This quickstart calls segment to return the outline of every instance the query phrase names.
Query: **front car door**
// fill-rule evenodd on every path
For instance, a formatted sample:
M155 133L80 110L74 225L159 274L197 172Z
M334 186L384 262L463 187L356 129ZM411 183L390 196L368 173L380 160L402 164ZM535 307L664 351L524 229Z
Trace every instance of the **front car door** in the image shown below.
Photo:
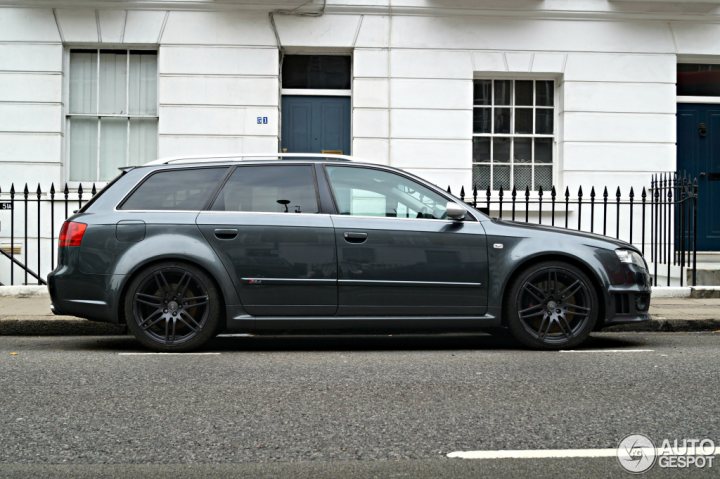
M337 270L335 244L332 223L328 214L320 214L314 166L307 164L237 165L208 211L202 212L197 219L197 224L233 278L244 308L249 314L257 316L283 316L334 315L337 308Z
M445 213L448 198L407 176L380 168L346 165L325 165L326 177L335 200L337 212L333 217L338 258L338 315L353 316L476 316L485 314L487 307L487 250L484 230L481 223L469 217L464 221L448 220Z

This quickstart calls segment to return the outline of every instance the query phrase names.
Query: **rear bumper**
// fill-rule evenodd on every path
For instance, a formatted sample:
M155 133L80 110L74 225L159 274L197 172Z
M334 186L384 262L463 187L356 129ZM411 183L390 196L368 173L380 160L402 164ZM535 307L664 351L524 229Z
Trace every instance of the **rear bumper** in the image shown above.
M54 271L49 274L47 279L51 302L51 311L57 315L71 315L95 321L118 323L118 309L109 293L110 283L114 277L110 275L99 275L85 274L66 266L60 266Z

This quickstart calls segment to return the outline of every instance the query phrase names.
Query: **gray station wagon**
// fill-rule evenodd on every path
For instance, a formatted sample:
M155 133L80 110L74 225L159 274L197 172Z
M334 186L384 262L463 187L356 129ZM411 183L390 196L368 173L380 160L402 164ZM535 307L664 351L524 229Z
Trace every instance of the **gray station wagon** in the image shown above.
M59 266L48 277L54 312L114 323L124 323L143 345L162 352L195 350L219 333L253 333L355 331L474 331L504 326L525 346L544 349L570 348L584 341L592 331L613 324L648 320L650 277L640 252L629 244L602 236L492 219L430 183L396 168L350 161L348 157L325 155L274 154L159 160L143 166L128 168L63 225L59 240Z

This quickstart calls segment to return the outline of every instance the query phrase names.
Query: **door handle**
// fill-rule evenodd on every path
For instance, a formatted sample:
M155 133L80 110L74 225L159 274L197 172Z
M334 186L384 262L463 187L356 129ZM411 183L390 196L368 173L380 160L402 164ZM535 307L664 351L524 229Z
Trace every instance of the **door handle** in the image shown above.
M214 232L216 238L223 240L230 240L236 238L238 234L238 229L215 229Z
M346 242L353 243L363 243L368 239L368 234L364 232L343 232L343 236Z

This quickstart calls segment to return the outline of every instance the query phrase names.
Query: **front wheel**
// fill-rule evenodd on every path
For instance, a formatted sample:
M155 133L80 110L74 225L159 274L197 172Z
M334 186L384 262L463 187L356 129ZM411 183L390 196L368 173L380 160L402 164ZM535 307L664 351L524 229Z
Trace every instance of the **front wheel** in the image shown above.
M219 326L221 305L218 292L212 280L201 270L191 265L177 262L165 262L147 268L135 277L128 288L124 303L125 318L129 329L144 346L157 351L189 351L200 347L214 336Z
M598 319L598 297L592 283L586 274L578 268L570 264L562 262L544 262L532 266L523 271L511 285L506 304L507 325L515 338L522 343L532 348L554 350L576 346L584 341L593 329Z

